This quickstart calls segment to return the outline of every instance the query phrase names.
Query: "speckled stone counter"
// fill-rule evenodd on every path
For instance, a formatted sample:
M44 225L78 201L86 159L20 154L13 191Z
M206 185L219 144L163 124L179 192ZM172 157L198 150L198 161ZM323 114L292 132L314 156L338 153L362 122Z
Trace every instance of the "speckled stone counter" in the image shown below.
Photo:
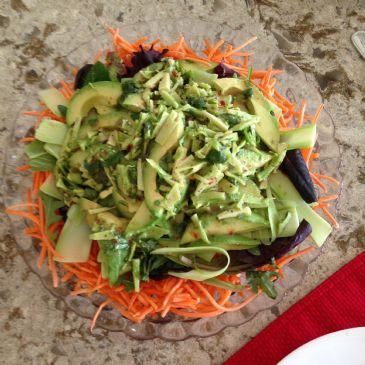
M82 364L152 364L220 364L284 311L344 264L364 250L365 175L365 62L350 43L350 35L357 30L365 30L365 2L352 0L344 1L327 0L307 1L294 0L282 1L259 0L233 1L228 0L122 1L67 0L63 2L51 0L2 0L0 4L0 93L1 97L0 110L0 158L3 162L9 128L22 104L25 93L35 92L44 81L46 72L61 60L62 56L103 30L106 25L119 26L133 22L170 16L187 18L192 17L228 24L237 30L250 18L254 20L258 36L268 38L293 62L305 72L308 80L320 90L326 109L332 116L336 129L336 139L341 147L342 161L340 172L343 177L342 195L338 205L338 218L341 228L324 248L320 256L310 269L301 285L290 291L280 303L269 311L262 312L247 324L236 328L228 328L216 336L199 339L195 338L175 343L153 340L143 342L97 328L90 334L89 322L66 310L61 301L53 298L41 285L36 276L32 274L17 252L7 217L0 212L0 364Z

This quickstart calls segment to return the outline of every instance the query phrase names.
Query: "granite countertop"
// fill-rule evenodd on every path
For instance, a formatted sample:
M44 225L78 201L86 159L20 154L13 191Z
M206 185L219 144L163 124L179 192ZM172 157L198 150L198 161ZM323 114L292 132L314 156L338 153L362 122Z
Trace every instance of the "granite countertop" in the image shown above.
M260 313L249 323L236 328L229 328L210 338L194 338L175 343L160 340L138 341L119 334L97 328L90 334L89 322L66 310L62 302L52 297L41 285L37 277L32 274L17 252L7 216L0 212L0 362L6 364L94 364L220 364L284 311L344 264L364 250L365 172L365 62L350 43L350 36L357 30L365 29L365 0L340 2L324 0L308 1L251 0L239 1L232 0L118 1L87 0L58 2L51 0L9 0L0 2L0 71L2 79L0 86L0 144L5 146L9 133L9 126L21 106L25 92L35 92L45 80L46 71L59 62L61 56L110 25L116 27L137 21L166 17L170 14L187 19L193 17L228 24L238 30L247 20L254 21L259 35L271 39L290 61L298 65L306 74L308 80L319 89L327 110L332 116L336 129L335 137L341 148L342 162L339 173L343 176L343 190L338 206L338 217L341 227L325 247L315 264L311 265L309 271L301 285L290 291L280 303L269 310ZM0 152L1 162L4 157L4 147Z

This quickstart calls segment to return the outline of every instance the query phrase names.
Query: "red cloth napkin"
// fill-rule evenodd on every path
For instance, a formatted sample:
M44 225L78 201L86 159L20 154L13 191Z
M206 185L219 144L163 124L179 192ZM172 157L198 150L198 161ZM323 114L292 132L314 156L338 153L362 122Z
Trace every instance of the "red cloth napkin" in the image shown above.
M335 331L355 327L365 326L365 251L334 274L267 327L225 363L225 365L274 365L298 347L318 337Z

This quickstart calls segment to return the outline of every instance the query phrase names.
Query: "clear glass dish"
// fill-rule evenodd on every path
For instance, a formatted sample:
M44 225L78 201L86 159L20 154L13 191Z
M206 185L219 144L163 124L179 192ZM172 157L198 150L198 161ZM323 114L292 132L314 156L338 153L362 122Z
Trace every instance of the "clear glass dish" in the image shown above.
M300 283L309 265L321 251L317 250L296 260L285 267L285 278L277 281L278 297L274 301L263 295L259 296L247 306L238 311L225 313L216 317L194 320L170 316L160 319L147 319L139 324L129 321L112 308L106 307L99 317L97 325L112 331L121 331L130 336L139 339L159 338L173 341L185 339L192 336L204 337L214 335L228 326L238 326L251 320L257 313L277 304L287 291ZM236 31L227 25L210 23L201 20L187 19L165 19L139 23L122 27L119 33L129 40L134 40L147 34L152 40L158 37L165 43L175 41L181 32L192 48L198 51L202 49L204 37L216 42L220 37L233 45L240 44L255 34L251 26ZM307 82L305 74L294 64L288 61L266 38L257 40L248 48L256 53L251 58L251 64L258 69L263 69L272 64L277 68L284 70L284 74L278 76L278 89L293 102L297 102L306 97L308 104L307 113L314 114L315 110L322 100L320 95L314 86ZM72 311L85 318L92 318L101 300L100 296L84 297L70 295L70 285L62 283L58 288L53 288L51 276L46 266L39 269L36 264L38 255L37 246L27 237L21 234L27 222L16 217L10 217L13 231L19 251L30 268L38 277L51 294L62 299ZM26 187L30 186L30 174L17 172L16 168L25 163L23 146L17 141L28 132L31 120L20 112L13 126L6 150L6 161L3 173L5 183L3 189L5 206L20 202L23 198ZM104 33L76 48L63 58L63 62L49 72L48 81L54 85L61 79L71 78L71 70L73 66L79 67L93 59L98 50L110 47L111 35ZM321 153L320 163L315 166L316 171L329 174L338 179L340 160L339 148L334 137L334 128L330 115L324 110L319 120L318 128L320 145L316 147ZM22 110L37 110L37 95L31 95L26 101Z

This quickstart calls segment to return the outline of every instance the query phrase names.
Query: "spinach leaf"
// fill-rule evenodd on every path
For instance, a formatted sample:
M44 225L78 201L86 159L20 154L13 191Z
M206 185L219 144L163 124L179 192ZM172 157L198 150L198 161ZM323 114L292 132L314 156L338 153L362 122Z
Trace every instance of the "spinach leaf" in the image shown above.
M211 149L207 155L206 157L207 161L211 163L212 164L219 164L223 163L227 161L227 157L224 151L221 150Z
M67 112L68 108L64 105L58 105L57 107L62 117L66 117Z
M187 100L189 104L197 109L202 110L205 106L206 103L204 99L203 98L195 97L188 97Z
M108 268L108 275L110 287L118 282L119 274L121 270L126 263L129 252L130 247L127 240L122 236L117 236L117 240L105 240L99 242L102 252L104 260L107 264Z
M98 61L91 67L87 74L85 78L84 85L86 85L90 83L101 81L110 81L109 71L108 70L104 64L99 61Z
M46 229L46 233L49 239L54 243L55 243L55 239L57 234L56 232L52 233L49 232L49 229L52 224L57 222L61 220L63 215L59 215L55 213L55 211L65 206L64 202L54 198L42 192L38 193L40 194L41 199L44 206L45 217Z
M224 114L220 114L219 117L229 124L230 128L231 127L240 123L241 119L240 116L234 114L226 113L222 113Z
M123 158L123 151L120 150L116 152L111 154L110 154L108 158L104 160L103 165L106 167L112 167L122 162Z

